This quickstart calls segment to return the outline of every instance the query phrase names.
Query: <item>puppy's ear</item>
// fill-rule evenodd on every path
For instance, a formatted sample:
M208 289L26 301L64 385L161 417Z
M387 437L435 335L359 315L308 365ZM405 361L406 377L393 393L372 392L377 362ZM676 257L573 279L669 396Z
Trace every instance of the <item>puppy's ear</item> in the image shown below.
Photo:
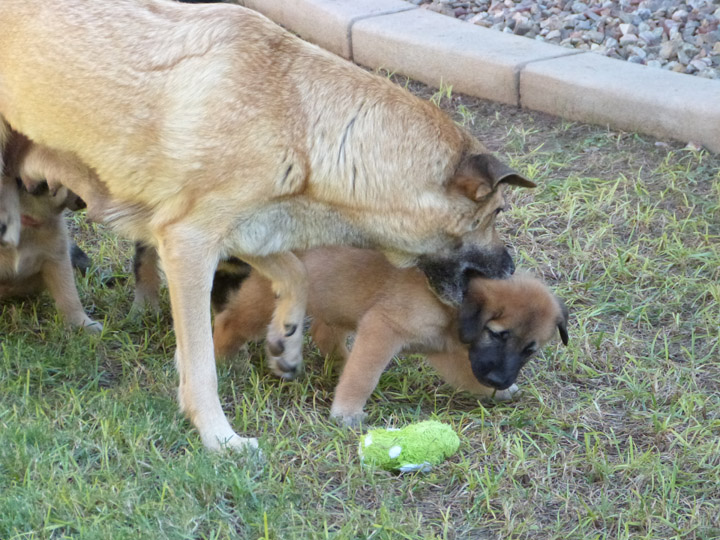
M525 178L490 154L475 154L465 158L460 165L456 173L450 181L449 188L458 191L468 198L478 202L490 193L501 183L529 188L536 187L536 184Z
M459 313L459 325L458 323L460 341L465 344L471 343L477 340L490 317L485 296L471 286L470 289L465 291Z
M476 303L466 297L461 305L459 313L459 337L461 342L465 344L471 343L479 338L481 330L479 320L483 309Z
M558 300L561 310L562 316L557 322L559 332L563 345L567 346L569 341L567 327L569 316L568 308L566 307L564 303Z

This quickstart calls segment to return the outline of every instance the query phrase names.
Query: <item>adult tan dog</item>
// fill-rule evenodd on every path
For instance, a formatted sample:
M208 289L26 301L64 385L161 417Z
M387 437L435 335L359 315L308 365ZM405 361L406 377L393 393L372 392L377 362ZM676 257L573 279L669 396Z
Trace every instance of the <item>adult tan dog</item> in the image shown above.
M220 257L237 255L271 280L279 301L267 335L279 362L291 366L299 362L307 285L304 267L289 251L318 245L345 243L382 248L396 263L409 264L423 256L430 265L436 256L460 261L456 268L474 267L494 276L509 274L513 265L494 229L495 213L503 207L502 184L534 185L497 162L480 143L434 107L392 84L295 37L260 15L235 5L189 5L163 0L119 0L96 2L81 0L3 0L0 4L0 115L5 122L37 143L24 158L23 180L46 177L51 184L64 183L87 202L90 215L109 223L129 237L157 247L168 281L177 341L180 403L208 448L256 446L257 441L236 435L223 413L217 393L209 304L213 273Z
M336 247L309 250L300 257L306 266L309 278L308 314L314 319L310 332L322 354L338 356L346 360L330 413L347 424L355 425L364 418L363 408L389 362L401 351L423 353L445 380L456 387L486 396L497 393L496 399L509 399L516 389L515 383L521 367L559 331L563 343L567 345L567 312L562 303L538 280L520 273L502 281L471 277L463 304L458 308L446 305L429 289L426 276L415 268L401 269L394 267L377 251ZM225 307L216 315L214 336L216 355L226 357L234 355L245 342L262 338L273 311L274 299L270 282L253 272L226 298ZM345 348L350 333L356 333L351 353Z
M77 209L79 201L75 195L62 188L53 194L46 190L31 195L15 178L3 175L0 179L0 300L16 297L25 297L37 294L46 289L50 292L60 313L67 324L86 328L92 331L102 331L102 325L88 317L81 304L76 286L72 267L70 245L65 222L62 213L65 208Z

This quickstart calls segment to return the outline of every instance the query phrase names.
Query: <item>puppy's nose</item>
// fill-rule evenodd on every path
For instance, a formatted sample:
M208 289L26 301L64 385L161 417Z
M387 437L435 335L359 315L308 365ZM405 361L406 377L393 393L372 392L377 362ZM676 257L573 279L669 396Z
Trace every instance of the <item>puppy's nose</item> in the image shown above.
M512 377L508 377L503 374L495 372L490 372L485 376L485 380L490 386L499 390L504 390L510 387L513 383Z
M0 222L0 237L4 236L4 235L6 232L8 227L7 226L4 222Z

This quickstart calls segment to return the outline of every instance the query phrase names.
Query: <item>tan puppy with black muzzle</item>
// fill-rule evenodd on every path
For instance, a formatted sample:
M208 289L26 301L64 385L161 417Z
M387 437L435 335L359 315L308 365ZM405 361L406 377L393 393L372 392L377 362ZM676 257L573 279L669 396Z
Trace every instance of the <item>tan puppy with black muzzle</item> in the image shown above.
M426 275L414 268L398 270L376 251L347 248L317 248L299 256L306 266L310 282L307 313L314 318L310 333L322 354L338 356L346 360L331 409L331 415L350 425L358 424L364 416L363 408L389 362L398 352L422 353L446 381L457 388L497 399L509 399L517 389L515 382L521 367L559 331L563 343L567 345L567 312L562 303L538 280L520 272L503 281L471 277L460 309L445 304L429 289ZM275 303L270 283L253 271L229 296L216 317L214 337L217 356L234 355L246 341L262 338ZM345 346L350 333L356 333L351 352Z
M30 194L15 177L1 176L0 181L0 301L7 298L32 296L46 289L50 292L61 315L68 324L97 332L102 331L102 325L88 317L81 304L75 282L71 259L71 250L65 222L62 214L65 207L73 210L82 207L82 201L66 189L61 187L56 193L50 193L46 186L41 186L38 192Z

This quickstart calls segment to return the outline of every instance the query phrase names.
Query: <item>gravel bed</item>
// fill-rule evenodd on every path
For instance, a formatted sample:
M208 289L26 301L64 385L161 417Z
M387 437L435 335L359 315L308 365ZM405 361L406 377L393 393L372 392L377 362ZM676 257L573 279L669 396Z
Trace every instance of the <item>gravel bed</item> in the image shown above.
M528 0L406 0L420 7L458 18L473 24L572 48L586 50L631 62L712 79L720 79L720 3L707 0L624 0L597 2L573 0L548 0L539 2Z

